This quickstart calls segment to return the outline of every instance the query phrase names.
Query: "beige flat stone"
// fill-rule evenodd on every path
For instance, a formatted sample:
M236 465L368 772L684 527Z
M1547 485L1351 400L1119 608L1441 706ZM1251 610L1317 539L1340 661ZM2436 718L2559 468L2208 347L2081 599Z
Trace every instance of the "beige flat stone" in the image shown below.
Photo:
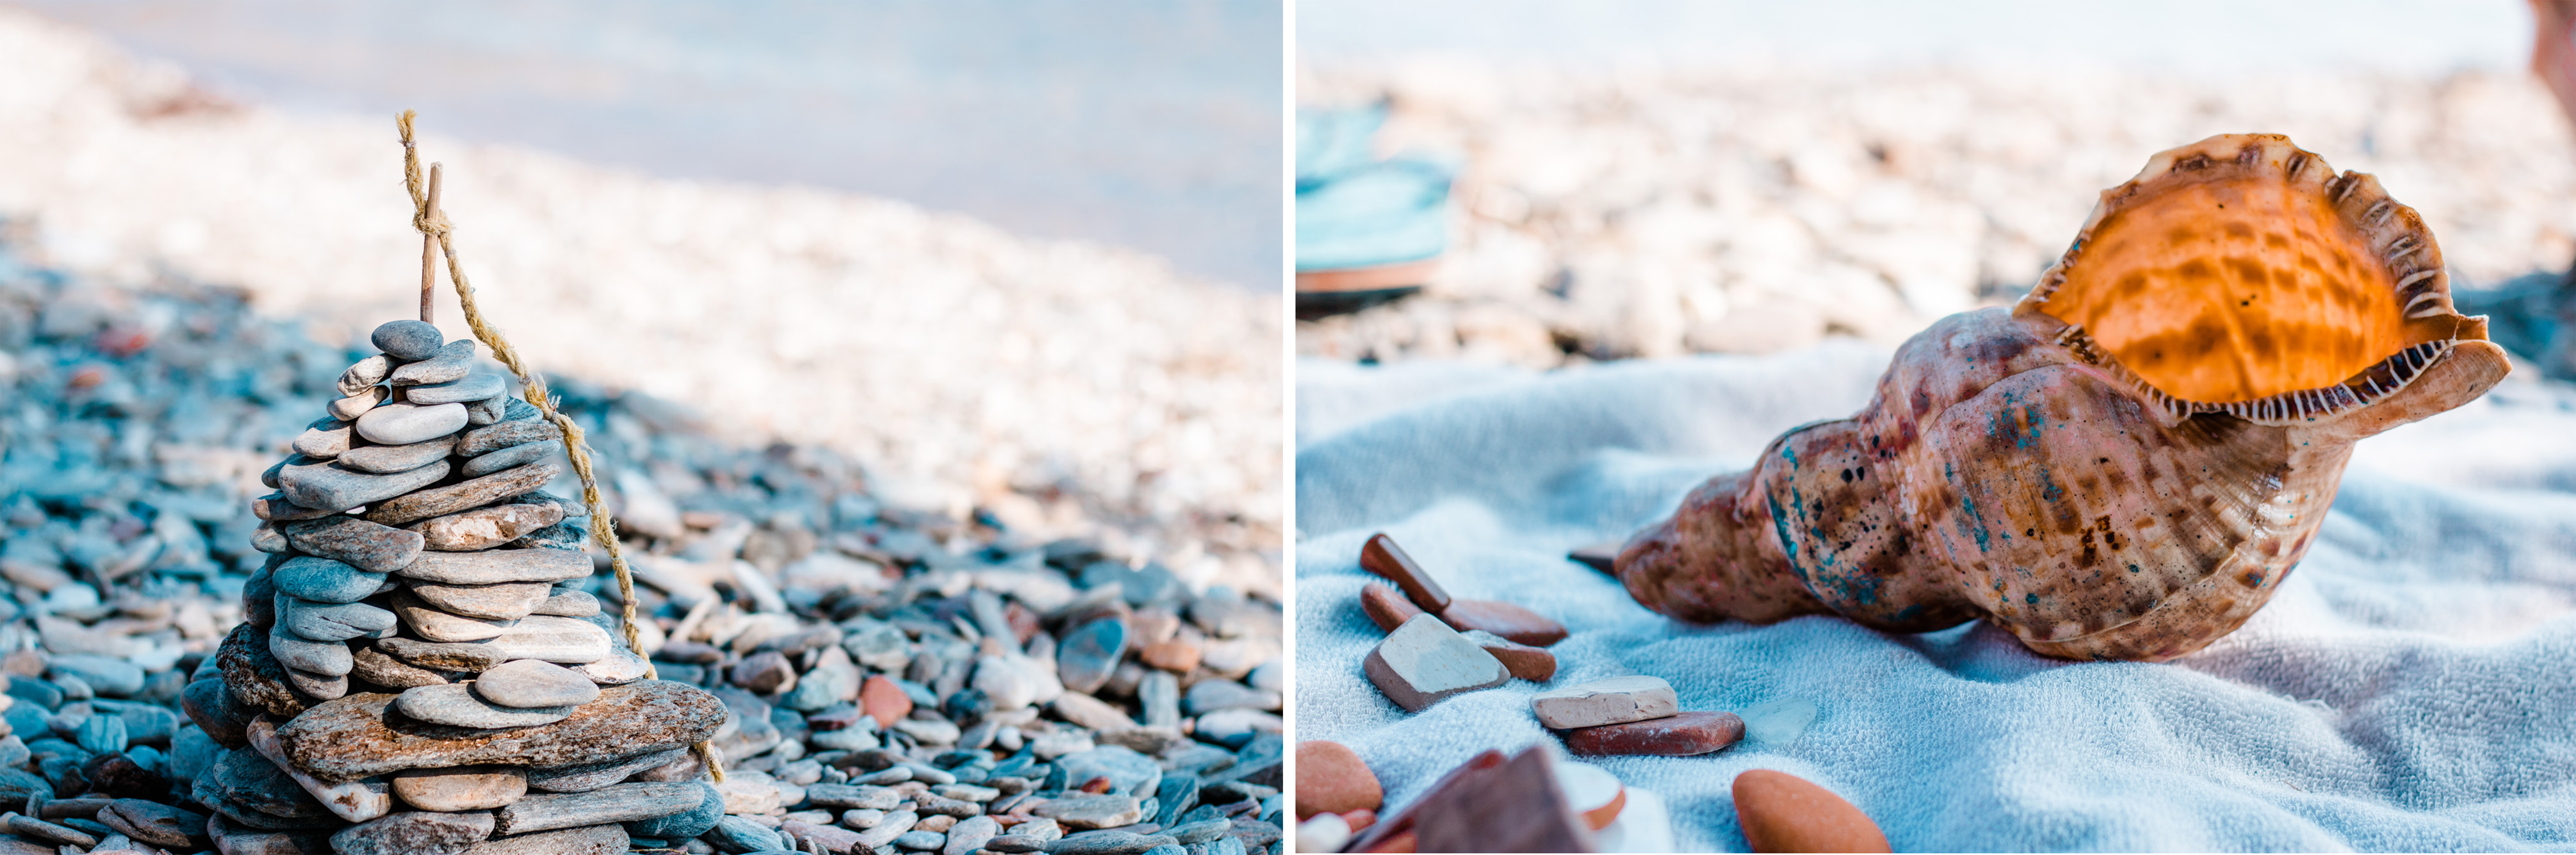
M507 806L527 794L527 780L522 770L500 766L469 766L434 769L414 769L395 773L391 779L391 791L400 801L422 810L448 812L483 810Z

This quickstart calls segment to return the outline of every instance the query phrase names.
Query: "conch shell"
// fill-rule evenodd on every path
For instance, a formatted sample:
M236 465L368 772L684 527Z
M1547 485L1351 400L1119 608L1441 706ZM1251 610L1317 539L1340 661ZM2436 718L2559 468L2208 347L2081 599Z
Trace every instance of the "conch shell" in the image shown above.
M2032 650L2059 658L2161 661L2197 650L2238 627L2266 602L2307 549L2333 498L2354 441L2474 400L2509 372L2504 352L2486 339L2485 319L2454 312L2440 251L2415 211L2390 199L2370 174L2340 173L2279 134L2222 135L2155 155L2136 178L2106 192L2067 252L2018 306L1951 315L1904 343L1861 414L1795 428L1772 442L1751 471L1716 477L1690 493L1673 516L1632 537L1613 571L1642 605L1681 620L1771 622L1802 614L1835 613L1880 630L1920 633L1982 618L2012 631Z

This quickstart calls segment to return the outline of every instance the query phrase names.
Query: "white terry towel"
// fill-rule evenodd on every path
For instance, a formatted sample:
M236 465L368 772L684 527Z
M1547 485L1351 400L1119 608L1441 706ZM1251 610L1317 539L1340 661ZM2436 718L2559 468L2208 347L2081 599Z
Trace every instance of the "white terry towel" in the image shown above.
M1296 736L1352 745L1384 782L1391 811L1477 751L1553 741L1530 714L1528 682L1456 697L1411 716L1367 683L1360 661L1382 633L1360 612L1358 550L1369 534L1387 531L1455 596L1518 602L1569 626L1554 687L1637 672L1669 679L1686 709L1742 710L1787 698L1814 702L1814 724L1785 745L1749 740L1710 756L1593 760L1669 801L1679 845L1698 850L1742 850L1728 787L1747 768L1780 768L1836 791L1876 819L1897 851L2576 850L2576 491L2576 390L2515 378L2468 407L2363 442L2316 544L2269 604L2241 630L2175 663L2077 663L2039 657L1983 623L1919 636L1878 633L1834 617L1804 617L1769 626L1683 624L1643 610L1610 578L1563 558L1572 547L1621 537L1669 512L1685 492L1710 475L1742 468L1782 429L1856 411L1886 365L1886 351L1845 343L1770 358L1706 357L1507 376L1437 367L1300 372ZM1466 391L1427 397L1424 376L1472 378Z

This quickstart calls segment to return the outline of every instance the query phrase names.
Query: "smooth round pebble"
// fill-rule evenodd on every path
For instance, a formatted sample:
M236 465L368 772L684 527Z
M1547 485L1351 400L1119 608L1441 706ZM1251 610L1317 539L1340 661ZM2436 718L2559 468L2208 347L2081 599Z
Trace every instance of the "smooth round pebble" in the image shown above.
M444 342L441 332L435 325L418 320L398 320L379 325L371 335L371 342L381 351L396 358L406 360L421 360L436 356Z
M357 433L371 442L386 445L404 445L430 440L457 432L467 426L467 414L463 404L449 403L430 405L395 403L377 407L360 416L355 422Z
M1753 852L1767 853L1810 852L1886 853L1892 851L1884 835L1869 817L1852 804L1820 786L1782 771L1758 769L1741 773L1733 780L1732 791L1740 825Z
M541 708L579 705L598 699L601 691L595 682L565 667L535 659L525 659L507 662L483 672L470 684L475 694L492 703L513 708Z
M1381 807L1383 799L1381 784L1363 760L1349 747L1333 741L1311 740L1298 743L1296 751L1297 775L1295 785L1296 801L1299 811L1310 815L1318 811L1338 813Z

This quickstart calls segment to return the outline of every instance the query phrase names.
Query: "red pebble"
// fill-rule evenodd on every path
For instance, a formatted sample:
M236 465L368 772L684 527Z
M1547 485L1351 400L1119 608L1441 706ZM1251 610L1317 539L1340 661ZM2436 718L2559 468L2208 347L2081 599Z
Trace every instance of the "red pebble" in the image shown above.
M859 700L861 708L870 716L876 718L880 728L886 727L903 720L914 707L913 702L900 686L882 675L870 677L862 687Z
M1517 643L1541 647L1549 646L1567 637L1568 631L1563 625L1520 606L1496 601L1458 600L1437 614L1446 622L1458 631L1482 630Z
M1847 852L1860 853L1886 853L1892 850L1882 831L1857 807L1819 785L1783 772L1759 769L1738 774L1731 787L1740 824L1752 851L1760 853Z
M1437 612L1449 606L1452 598L1430 577L1387 535L1380 533L1371 537L1363 547L1360 562L1364 569L1396 583L1414 604L1427 611Z
M1372 582L1364 587L1361 597L1361 604L1365 613L1383 630L1391 632L1412 617L1424 612L1389 585Z
M1301 820L1319 812L1343 813L1360 810L1373 810L1383 804L1383 790L1374 773L1352 749L1340 743L1320 740L1298 742L1296 753L1295 801Z
M1742 720L1730 712L1692 711L1657 719L1566 730L1562 732L1569 753L1580 756L1618 756L1623 755L1690 756L1718 751L1738 741L1745 731Z

